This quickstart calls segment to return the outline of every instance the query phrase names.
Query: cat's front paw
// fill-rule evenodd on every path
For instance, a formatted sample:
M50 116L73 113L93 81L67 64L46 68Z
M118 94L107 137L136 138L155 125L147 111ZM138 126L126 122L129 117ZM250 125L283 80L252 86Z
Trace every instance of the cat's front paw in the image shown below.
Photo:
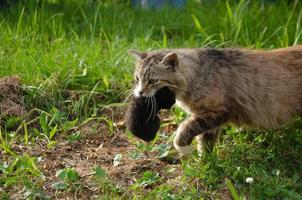
M178 145L176 141L174 139L174 146L177 151L178 151L181 156L184 156L192 153L193 149L191 145L186 146L182 146Z
M192 153L193 149L191 145L191 141L187 139L188 135L185 131L184 132L186 126L186 122L182 122L184 123L181 123L176 132L173 144L174 144L175 149L178 151L181 156L184 156Z

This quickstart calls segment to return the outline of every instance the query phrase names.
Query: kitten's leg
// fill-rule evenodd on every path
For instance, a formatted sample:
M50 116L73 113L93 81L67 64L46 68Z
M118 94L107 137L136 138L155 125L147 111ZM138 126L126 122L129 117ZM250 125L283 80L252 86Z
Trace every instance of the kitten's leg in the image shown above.
M218 131L217 129L213 129L215 130L208 131L204 133L197 136L197 149L199 154L201 155L201 154L206 152L210 152L212 151L218 136Z
M201 134L205 133L210 130L214 129L218 127L229 119L229 114L224 112L222 113L211 113L207 115L201 116L193 116L188 119L182 123L181 124L178 128L176 132L176 135L174 139L174 147L178 150L181 155L185 155L191 153L192 149L191 144L194 137Z

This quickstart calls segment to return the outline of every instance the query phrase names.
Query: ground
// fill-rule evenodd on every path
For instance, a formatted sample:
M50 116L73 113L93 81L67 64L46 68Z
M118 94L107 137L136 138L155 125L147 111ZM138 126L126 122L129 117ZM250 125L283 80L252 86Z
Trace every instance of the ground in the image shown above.
M302 122L300 118L277 130L252 131L229 125L221 129L219 139L213 152L199 156L195 150L192 155L180 158L172 145L175 130L181 121L186 118L186 114L176 107L161 113L162 124L157 138L149 144L136 138L126 130L124 123L124 115L133 86L134 61L127 53L128 49L149 50L163 48L191 47L272 49L302 44L302 20L301 1L204 1L190 0L184 8L142 9L131 6L130 1L66 0L18 0L0 5L0 179L0 199L174 199L302 199Z

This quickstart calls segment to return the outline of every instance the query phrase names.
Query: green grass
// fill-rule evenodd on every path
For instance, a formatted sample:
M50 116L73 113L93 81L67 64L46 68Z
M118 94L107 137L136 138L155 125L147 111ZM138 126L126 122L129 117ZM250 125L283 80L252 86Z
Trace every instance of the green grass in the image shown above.
M51 152L61 140L69 142L81 141L82 137L78 129L91 121L107 124L110 133L102 133L114 137L117 131L114 125L115 121L108 115L108 110L123 107L132 85L133 60L127 55L127 48L137 48L143 50L178 47L241 47L270 49L294 45L302 42L302 4L298 0L289 4L284 1L262 3L254 1L203 1L199 3L191 0L183 10L168 8L160 10L143 10L132 7L124 3L116 3L87 0L69 0L63 1L55 0L41 1L30 0L25 2L21 1L15 5L0 8L0 77L5 76L17 75L21 77L25 93L23 100L30 113L20 117L1 117L0 134L0 199L8 199L14 185L24 186L24 195L30 199L42 198L47 199L50 194L42 190L46 180L39 165L39 156L23 154L15 146L30 148L38 138L44 141ZM301 120L281 130L268 132L255 132L239 130L232 127L226 128L213 152L201 157L194 154L191 158L183 159L180 167L165 169L163 173L169 175L170 171L179 170L180 180L171 185L161 173L147 170L128 187L120 187L100 168L96 168L92 176L103 198L164 199L224 199L227 195L235 199L302 199L301 160L302 141ZM129 136L129 140L137 147L132 159L140 159L139 155L157 151L159 157L165 157L172 151L171 142L173 137L162 134L152 145L145 144ZM57 174L58 180L53 187L73 194L84 189L82 180L74 169L62 168ZM171 114L174 120L170 124L177 123L185 117L179 109L174 109ZM254 182L249 184L244 181L248 177L252 177ZM59 174L65 172L64 177Z

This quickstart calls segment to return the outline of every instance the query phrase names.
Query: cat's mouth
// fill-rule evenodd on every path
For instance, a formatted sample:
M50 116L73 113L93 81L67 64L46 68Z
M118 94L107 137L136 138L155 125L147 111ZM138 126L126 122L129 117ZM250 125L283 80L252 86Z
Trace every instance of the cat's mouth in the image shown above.
M150 91L152 92L143 92L137 93L139 92L134 91L134 95L137 97L150 97L154 96L156 92Z
M171 90L170 88L166 86L161 86L163 87L160 87L156 89L150 90L152 91L147 91L142 94L143 97L151 97L155 96L155 95L157 92L165 87L169 88Z
M149 91L151 92L146 92L141 95L144 97L153 97L156 93L156 91Z
M134 91L134 95L137 97L152 97L156 95L154 94L158 93L156 92L163 88L168 86L161 86L163 87L155 88L154 88L149 91L145 90L146 91L139 90L137 87Z

